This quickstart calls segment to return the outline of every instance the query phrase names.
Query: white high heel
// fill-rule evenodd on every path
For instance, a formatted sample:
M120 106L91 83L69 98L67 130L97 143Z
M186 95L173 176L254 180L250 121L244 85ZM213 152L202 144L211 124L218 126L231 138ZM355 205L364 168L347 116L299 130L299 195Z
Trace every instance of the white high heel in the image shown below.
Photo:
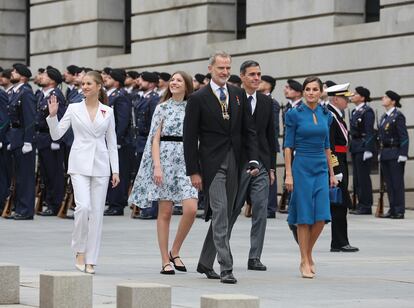
M84 264L79 264L75 262L75 268L81 272L85 272L86 270L86 265ZM83 253L77 253L76 256L76 262L78 257L78 256L83 255L85 254Z

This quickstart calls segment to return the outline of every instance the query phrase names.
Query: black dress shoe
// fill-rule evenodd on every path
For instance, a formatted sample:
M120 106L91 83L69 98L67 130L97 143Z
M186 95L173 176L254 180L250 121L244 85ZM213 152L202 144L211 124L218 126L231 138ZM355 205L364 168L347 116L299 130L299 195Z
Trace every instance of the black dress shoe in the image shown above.
M276 218L276 214L277 213L271 212L267 214L267 218L272 218L270 219L275 218Z
M391 219L404 219L404 214L400 213L399 214L395 214L391 216Z
M208 279L220 279L220 276L212 269L208 268L200 263L198 263L197 270L198 273L204 274L206 275Z
M14 220L33 220L33 216L23 215L16 213L14 216Z
M350 211L350 214L359 215L370 215L372 214L372 210L370 209L358 209L354 211Z
M381 218L392 218L392 216L391 212L388 212L379 216Z
M173 211L172 215L183 215L183 211L182 206L175 206L173 207Z
M49 208L39 213L38 215L43 216L57 216L57 212Z
M331 252L358 252L359 250L359 248L351 246L352 245L349 245L349 244L339 248L335 248L331 247Z
M231 284L235 284L237 283L237 279L233 276L232 271L228 270L224 271L222 271L220 275L220 279L221 283Z
M124 211L119 209L108 208L108 209L104 211L104 216L122 216L124 215Z
M249 259L248 262L248 270L265 271L267 270L267 267L261 263L260 259L256 258L254 259Z

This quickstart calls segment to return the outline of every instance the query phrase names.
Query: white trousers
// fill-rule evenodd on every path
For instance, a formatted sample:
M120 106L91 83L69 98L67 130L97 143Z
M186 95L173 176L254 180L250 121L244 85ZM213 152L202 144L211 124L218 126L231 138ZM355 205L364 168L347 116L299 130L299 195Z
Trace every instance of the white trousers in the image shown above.
M103 214L108 187L109 177L97 177L72 174L71 178L76 206L74 214L74 227L72 235L72 249L77 253L85 253L85 263L95 265L98 257L100 246L102 232Z

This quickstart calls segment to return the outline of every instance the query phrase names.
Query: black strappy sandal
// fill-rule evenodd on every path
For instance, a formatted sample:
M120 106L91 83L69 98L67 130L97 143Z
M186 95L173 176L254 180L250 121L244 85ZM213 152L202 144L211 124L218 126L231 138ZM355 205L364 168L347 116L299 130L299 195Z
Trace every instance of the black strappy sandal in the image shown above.
M170 270L166 270L164 269L168 266L172 266L171 265L169 262L168 264L166 264L163 266L161 272L160 270L160 274L169 275L174 275L175 273L176 272L172 269Z
M170 260L173 264L176 270L183 272L187 272L187 270L185 266L176 265L175 260L178 259L182 259L179 256L173 257L171 253L171 250L169 253L169 258Z

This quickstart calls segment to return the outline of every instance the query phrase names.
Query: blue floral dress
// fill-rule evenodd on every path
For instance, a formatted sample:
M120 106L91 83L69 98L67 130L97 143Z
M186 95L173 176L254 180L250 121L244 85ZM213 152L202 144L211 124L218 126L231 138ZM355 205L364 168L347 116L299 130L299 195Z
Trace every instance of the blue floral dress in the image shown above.
M190 179L186 174L186 170L184 156L183 141L160 141L160 159L163 176L163 182L162 186L157 186L153 179L153 170L152 147L154 136L158 128L161 126L161 136L176 136L181 137L183 133L183 124L185 112L186 101L178 102L170 99L158 105L155 110L151 124L151 128L145 148L139 170L135 180L133 188L128 201L130 204L134 204L142 208L146 208L151 206L151 201L168 200L178 204L183 200L191 198L198 199L198 192L192 185Z

